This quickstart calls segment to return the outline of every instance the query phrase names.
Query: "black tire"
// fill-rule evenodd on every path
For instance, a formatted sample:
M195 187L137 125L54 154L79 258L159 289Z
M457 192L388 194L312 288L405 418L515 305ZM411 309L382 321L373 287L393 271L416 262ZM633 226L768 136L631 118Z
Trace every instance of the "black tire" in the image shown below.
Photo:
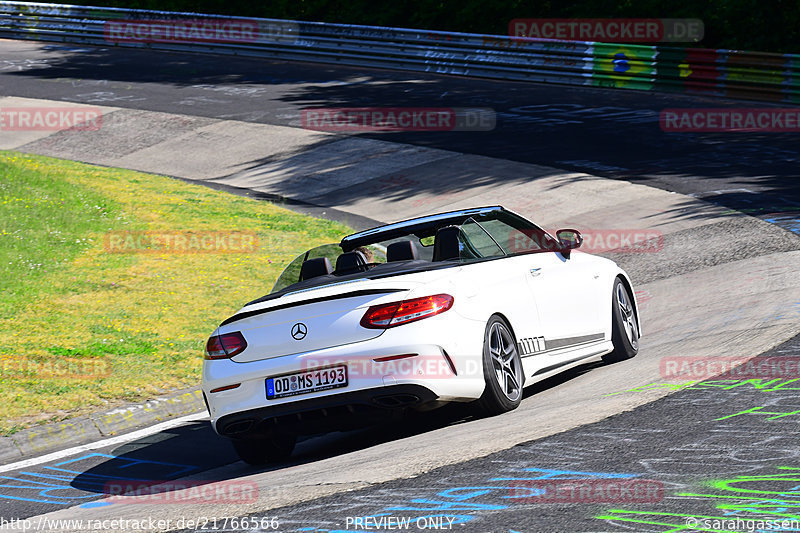
M264 437L245 439L232 439L234 449L241 460L248 464L255 466L261 466L288 458L293 451L296 443L296 435L287 433L277 433L268 437Z
M486 386L483 394L476 404L477 410L484 415L495 415L510 411L518 407L523 396L524 378L520 356L518 352L516 341L511 329L503 319L494 315L487 323L483 347L483 369Z
M620 279L616 278L614 283L612 297L612 340L615 350L601 357L605 363L612 363L630 359L637 355L639 347L639 331L631 294L627 287Z

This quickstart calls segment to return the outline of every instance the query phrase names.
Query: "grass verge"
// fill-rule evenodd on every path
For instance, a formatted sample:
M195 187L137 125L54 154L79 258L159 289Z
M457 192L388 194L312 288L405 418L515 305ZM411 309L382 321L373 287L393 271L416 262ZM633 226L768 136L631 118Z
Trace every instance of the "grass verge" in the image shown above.
M33 424L59 420L114 403L144 399L171 389L196 385L199 381L204 341L219 323L249 300L267 293L285 265L306 248L338 240L350 230L341 224L300 215L265 202L236 196L160 176L4 151L0 151L0 324L0 434L7 435ZM194 246L145 248L151 235L225 236L228 232L255 233L255 247L228 247L217 244L199 254ZM110 236L123 243L148 231L136 247L113 247Z

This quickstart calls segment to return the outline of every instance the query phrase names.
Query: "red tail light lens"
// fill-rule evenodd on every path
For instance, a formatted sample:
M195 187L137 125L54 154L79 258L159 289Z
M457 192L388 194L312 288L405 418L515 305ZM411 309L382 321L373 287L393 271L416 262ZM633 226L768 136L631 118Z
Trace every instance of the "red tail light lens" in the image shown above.
M440 314L450 309L454 301L453 297L446 293L370 307L365 314L360 323L362 327L372 329L384 329L412 322Z
M247 347L247 343L240 332L233 332L220 335L213 335L207 340L205 359L223 359L232 357L242 352Z

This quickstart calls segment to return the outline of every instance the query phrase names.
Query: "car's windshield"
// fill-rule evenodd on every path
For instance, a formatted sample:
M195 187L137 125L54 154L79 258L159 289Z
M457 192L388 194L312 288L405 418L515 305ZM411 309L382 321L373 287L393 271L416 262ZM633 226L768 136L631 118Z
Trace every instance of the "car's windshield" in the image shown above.
M558 248L556 239L534 224L511 213L504 212L473 216L461 226L462 233L482 258L542 251L552 251Z
M511 216L507 213L492 213L468 218L460 227L457 234L458 246L458 259L462 262L468 262L508 256L523 253L532 253L544 251L554 251L558 249L557 241L542 229L519 217Z
M368 278L380 275L389 275L442 267L518 254L554 250L556 241L542 229L521 217L506 211L498 210L466 217L457 224L449 222L415 227L413 233L401 234L395 229L389 234L377 230L367 239L360 238L351 249L346 238L342 243L318 246L301 254L286 267L271 290L273 294L299 283L298 289Z

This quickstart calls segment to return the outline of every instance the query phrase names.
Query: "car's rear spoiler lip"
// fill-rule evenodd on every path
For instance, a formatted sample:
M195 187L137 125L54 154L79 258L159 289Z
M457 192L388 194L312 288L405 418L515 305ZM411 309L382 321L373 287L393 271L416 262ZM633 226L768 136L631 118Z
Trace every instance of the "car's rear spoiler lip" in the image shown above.
M387 288L383 289L367 289L302 300L260 309L238 313L222 322L219 327L250 317L278 310L326 301L356 297L395 293L396 292L405 292L409 289L394 289Z

